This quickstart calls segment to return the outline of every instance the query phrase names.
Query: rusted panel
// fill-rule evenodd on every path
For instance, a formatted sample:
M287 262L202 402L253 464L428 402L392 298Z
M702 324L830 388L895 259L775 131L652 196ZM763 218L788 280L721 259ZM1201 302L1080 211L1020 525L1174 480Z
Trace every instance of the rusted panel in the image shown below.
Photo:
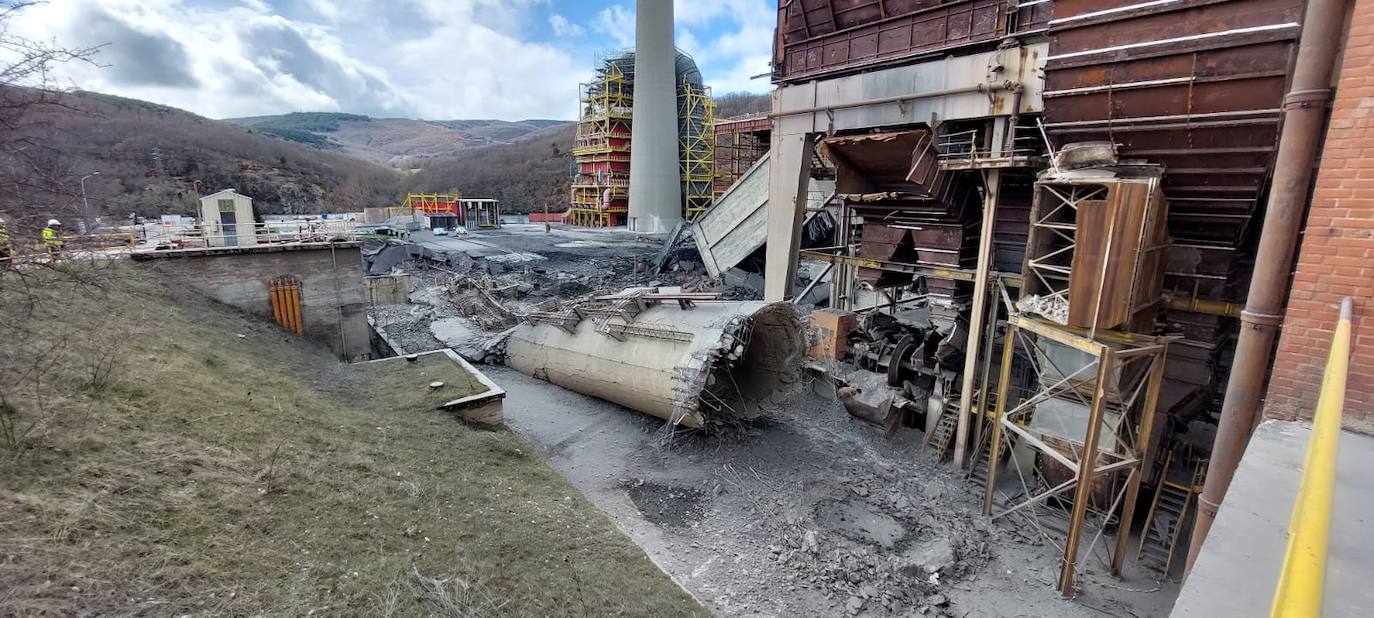
M772 119L766 116L734 118L714 122L713 129L717 136L741 133L770 132L772 128Z
M888 192L905 193L941 201L947 200L952 187L954 174L940 170L931 134L924 129L866 135L828 138L821 143L822 152L837 166L837 170L844 169L863 179L862 183L840 182L836 185L841 193L869 193Z
M1045 81L1044 120L1055 144L1108 139L1118 144L1121 156L1165 165L1163 187L1170 204L1169 230L1177 242L1222 247L1217 259L1231 259L1246 240L1260 197L1271 173L1281 105L1294 52L1302 6L1301 0L1180 0L1168 3L1055 0ZM1170 277L1171 285L1192 282L1199 292L1220 299L1236 292L1236 286L1213 285L1179 271ZM1235 273L1229 262L1211 268Z
M884 0L779 0L777 40L774 51L774 82L788 82L967 45L996 42L1010 31L1020 12L1008 13L1002 0ZM1036 11L1026 11L1027 28L1033 27L1044 15Z

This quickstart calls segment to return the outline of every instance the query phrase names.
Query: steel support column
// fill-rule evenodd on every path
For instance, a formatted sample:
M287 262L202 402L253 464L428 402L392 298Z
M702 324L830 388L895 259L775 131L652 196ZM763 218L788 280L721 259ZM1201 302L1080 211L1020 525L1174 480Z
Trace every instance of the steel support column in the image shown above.
M969 413L973 398L973 391L981 337L988 304L988 282L992 259L995 222L1001 171L993 168L984 172L985 189L983 213L980 234L980 240L973 297L973 305L965 348L965 355L955 441L954 462L956 466L964 466L969 425Z
M766 265L764 298L769 302L786 301L791 294L796 275L802 225L805 215L809 177L815 142L812 133L785 134L775 131L772 136L767 215Z

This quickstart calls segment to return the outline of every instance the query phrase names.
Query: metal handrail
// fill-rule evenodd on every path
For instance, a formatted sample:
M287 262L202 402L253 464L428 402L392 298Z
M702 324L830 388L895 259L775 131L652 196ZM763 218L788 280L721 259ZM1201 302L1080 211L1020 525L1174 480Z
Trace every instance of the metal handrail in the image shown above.
M357 240L356 222L349 220L308 220L234 224L234 234L225 233L225 224L213 222L187 225L153 227L150 232L147 244L151 247L168 244L183 248L197 248L220 247L252 244L256 245ZM253 239L253 243L243 242L249 236Z
M1299 489L1290 522L1288 544L1271 611L1271 617L1281 618L1321 616L1323 592L1331 523L1331 510L1335 484L1336 458L1346 386L1351 340L1353 302L1348 296L1343 301L1324 372Z

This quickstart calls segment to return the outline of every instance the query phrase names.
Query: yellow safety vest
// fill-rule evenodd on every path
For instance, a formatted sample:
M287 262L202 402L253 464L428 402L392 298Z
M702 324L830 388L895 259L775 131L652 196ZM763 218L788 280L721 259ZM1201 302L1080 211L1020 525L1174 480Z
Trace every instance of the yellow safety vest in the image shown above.
M62 241L57 237L57 233L50 227L45 227L42 231L42 237L45 244L50 247L62 247Z

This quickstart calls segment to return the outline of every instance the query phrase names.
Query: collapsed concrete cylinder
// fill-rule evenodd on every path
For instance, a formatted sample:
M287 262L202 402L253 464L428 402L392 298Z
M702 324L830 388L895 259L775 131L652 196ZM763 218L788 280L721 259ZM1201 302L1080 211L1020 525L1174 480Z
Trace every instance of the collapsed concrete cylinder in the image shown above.
M705 302L684 309L674 303L652 306L634 315L612 314L523 323L514 330L507 343L507 364L516 370L584 394L597 397L688 427L701 427L716 422L753 418L772 408L799 386L806 343L800 314L791 303L735 302Z

